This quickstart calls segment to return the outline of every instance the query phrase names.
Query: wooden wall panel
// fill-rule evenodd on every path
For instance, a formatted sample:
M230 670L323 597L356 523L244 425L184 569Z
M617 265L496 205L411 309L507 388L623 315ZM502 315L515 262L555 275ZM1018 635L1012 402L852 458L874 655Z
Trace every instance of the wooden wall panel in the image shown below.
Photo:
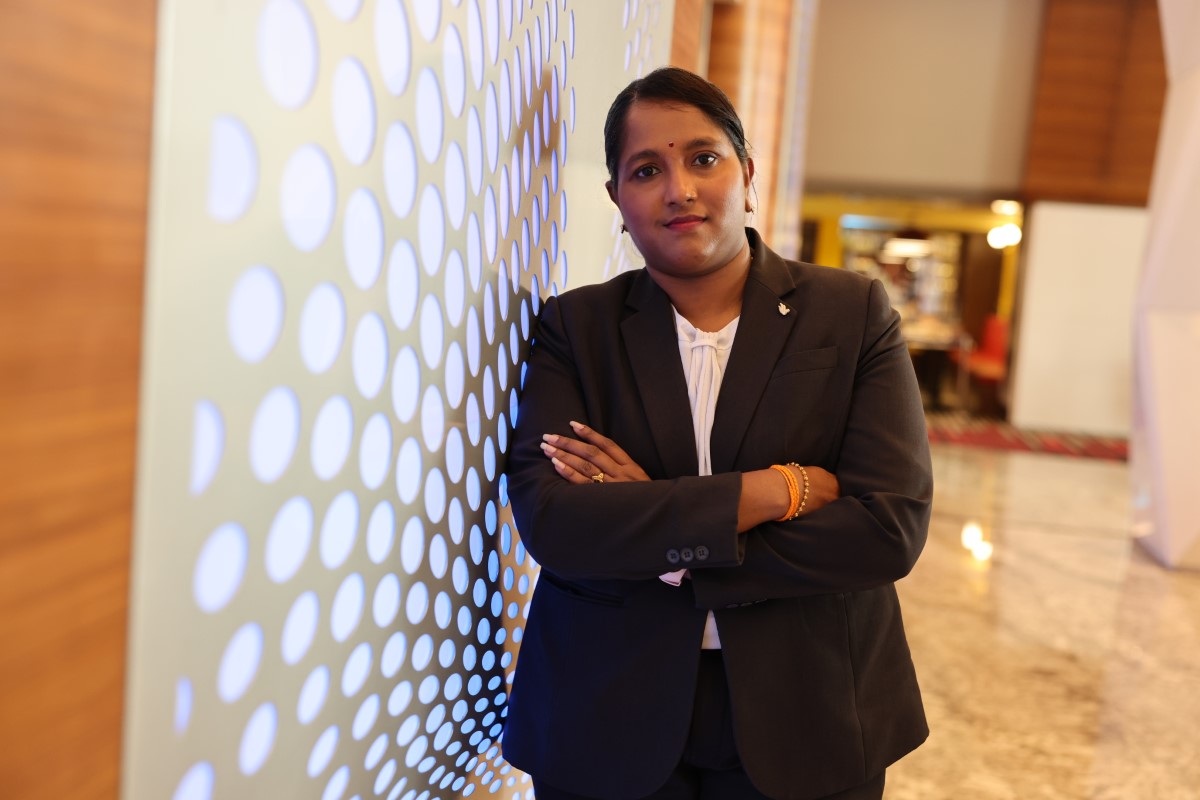
M122 717L154 57L156 3L151 0L0 0L0 307L0 796L27 799L111 800L117 796Z
M786 105L783 95L786 86L793 7L791 0L741 0L737 2L718 2L714 5L710 37L709 78L729 95L741 117L756 165L756 191L755 204L760 210L750 222L771 242L772 215L766 205L775 194L783 112Z
M670 64L703 75L707 73L708 45L707 39L712 10L712 0L675 0L670 60Z
M1146 205L1166 87L1166 76L1156 0L1046 0L1039 70L1023 188L1028 198Z

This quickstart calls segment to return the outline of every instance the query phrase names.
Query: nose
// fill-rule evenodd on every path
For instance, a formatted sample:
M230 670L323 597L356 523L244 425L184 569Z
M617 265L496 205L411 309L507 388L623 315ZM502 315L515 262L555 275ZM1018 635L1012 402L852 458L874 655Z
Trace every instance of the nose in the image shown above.
M680 168L668 170L665 186L665 200L670 205L681 205L692 202L696 199L695 185L692 177L688 170Z

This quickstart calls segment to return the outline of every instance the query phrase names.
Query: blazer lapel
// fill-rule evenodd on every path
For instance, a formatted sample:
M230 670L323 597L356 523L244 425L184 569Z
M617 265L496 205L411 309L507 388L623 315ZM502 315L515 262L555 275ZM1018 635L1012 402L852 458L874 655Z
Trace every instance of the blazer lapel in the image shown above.
M754 253L750 271L745 285L741 316L718 398L710 444L714 474L732 471L742 441L782 350L795 324L798 314L785 300L795 287L794 281L781 257L766 248L755 231L748 232Z
M658 453L668 476L697 475L698 467L687 386L679 353L677 336L668 297L644 270L637 276L626 301L635 311L621 323L622 340L632 367L641 400Z

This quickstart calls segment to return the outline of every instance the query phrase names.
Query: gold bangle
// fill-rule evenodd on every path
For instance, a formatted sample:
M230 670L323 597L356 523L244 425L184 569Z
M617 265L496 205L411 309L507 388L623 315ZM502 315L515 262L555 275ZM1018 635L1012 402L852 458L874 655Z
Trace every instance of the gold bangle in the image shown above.
M777 464L772 464L770 468L779 472L784 478L788 488L789 498L789 505L787 510L784 515L776 520L778 522L787 521L794 518L795 515L799 513L799 509L802 505L800 494L799 484L796 478L786 466Z
M806 469L802 466L795 462L789 462L788 466L796 467L800 472L803 482L803 494L801 499L793 514L789 519L794 519L800 515L804 510L809 495L810 485L809 478Z

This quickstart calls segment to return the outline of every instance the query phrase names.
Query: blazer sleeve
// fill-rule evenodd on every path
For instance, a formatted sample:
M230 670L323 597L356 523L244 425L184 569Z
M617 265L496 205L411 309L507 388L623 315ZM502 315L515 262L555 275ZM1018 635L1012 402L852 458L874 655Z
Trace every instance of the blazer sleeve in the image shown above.
M543 433L571 433L567 423L572 420L587 422L603 432L603 420L591 419L581 369L616 372L590 356L591 349L575 347L562 320L564 301L550 297L542 310L520 399L512 449L508 462L508 491L520 536L528 552L544 567L562 577L572 579L644 579L687 566L711 565L734 566L740 561L740 539L736 531L741 485L740 473L701 477L693 476L637 482L573 484L560 477L540 448ZM573 328L586 331L591 346L600 340L610 353L622 345L614 321L607 330L600 321ZM588 375L589 393L594 385L623 380L619 374ZM688 564L680 563L679 553L689 547L697 559Z
M844 420L829 420L829 424L842 424L841 446L831 471L838 477L842 496L824 507L790 522L762 524L746 534L744 560L739 567L693 570L692 577L698 606L715 609L780 598L868 589L899 580L912 568L926 541L932 496L932 473L926 427L919 391L897 313L891 307L881 283L873 281L870 288L852 392Z

